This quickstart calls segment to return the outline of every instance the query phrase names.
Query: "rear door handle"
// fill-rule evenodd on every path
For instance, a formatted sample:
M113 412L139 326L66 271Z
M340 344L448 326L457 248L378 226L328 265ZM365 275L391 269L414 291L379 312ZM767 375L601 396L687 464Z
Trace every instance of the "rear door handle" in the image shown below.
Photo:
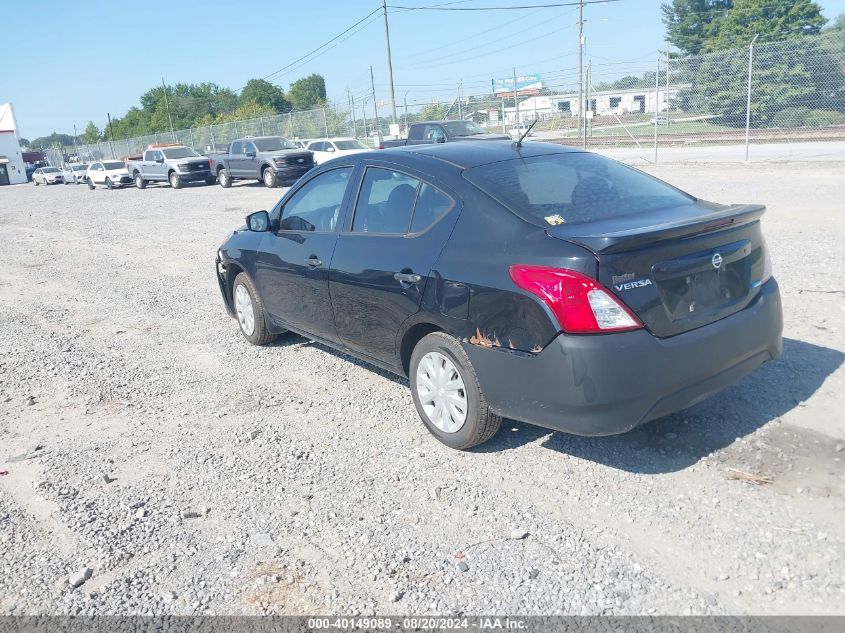
M313 255L306 259L306 261L307 265L313 268L315 268L321 266L322 262L320 259Z
M422 278L419 274L409 273L394 273L394 279L403 285L407 285L416 284L420 282Z

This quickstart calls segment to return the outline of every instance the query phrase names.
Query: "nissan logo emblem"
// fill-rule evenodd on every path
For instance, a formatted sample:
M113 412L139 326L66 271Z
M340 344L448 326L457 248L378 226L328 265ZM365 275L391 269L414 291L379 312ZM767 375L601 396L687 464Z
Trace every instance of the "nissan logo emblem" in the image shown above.
M721 255L717 251L712 257L711 262L714 268L719 269L722 264L723 260Z

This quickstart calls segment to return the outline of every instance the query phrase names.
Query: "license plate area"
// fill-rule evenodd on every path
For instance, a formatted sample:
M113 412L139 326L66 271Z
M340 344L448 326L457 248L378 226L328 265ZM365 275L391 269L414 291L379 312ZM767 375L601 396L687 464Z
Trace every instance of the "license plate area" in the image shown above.
M733 306L746 301L751 290L751 256L752 249L750 240L743 240L729 244L654 264L652 274L664 307L671 321L708 319L719 313L729 311Z

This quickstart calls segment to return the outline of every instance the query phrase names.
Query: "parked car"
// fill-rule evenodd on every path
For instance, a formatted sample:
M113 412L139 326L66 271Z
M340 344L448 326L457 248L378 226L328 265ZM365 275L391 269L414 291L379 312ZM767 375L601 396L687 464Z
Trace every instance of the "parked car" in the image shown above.
M470 140L501 140L511 138L506 135L493 133L489 133L486 129L471 121L457 120L459 121L431 121L414 123L410 125L407 139L382 141L381 149L408 145L431 144Z
M109 189L123 187L132 184L132 180L124 163L120 161L98 161L91 164L87 169L85 179L89 189L95 189L96 186L101 185Z
M61 171L55 167L40 167L35 170L32 175L32 182L37 186L41 184L47 185L52 184L58 184L63 182Z
M243 179L259 180L269 187L275 187L280 184L291 183L303 175L314 166L314 155L310 152L299 149L291 142L281 136L268 136L239 139L232 142L225 153L210 155L213 173L222 187L229 188L234 180Z
M534 136L533 130L530 130L531 124L522 123L513 126L510 130L510 136L517 139L524 134L528 137Z
M86 173L88 168L88 164L82 164L79 163L75 164L69 164L64 167L62 171L62 177L65 184L78 184L86 182Z
M225 307L249 342L261 346L288 329L408 378L416 409L430 433L449 446L463 450L491 438L504 417L584 436L615 434L696 403L736 381L781 352L782 306L761 230L762 205L720 205L699 200L633 168L576 148L531 142L454 143L341 157L311 171L270 210L254 212L219 248L215 265Z
M653 125L668 125L672 122L667 116L663 115L658 115L651 118L649 123Z
M179 189L186 183L196 182L215 183L215 177L211 171L211 162L209 158L200 154L190 147L168 144L154 144L149 146L140 159L136 157L130 157L126 165L127 169L137 188L144 189L149 182L168 182L172 188Z
M337 157L351 155L372 150L368 147L356 139L352 138L323 138L313 140L308 143L307 149L313 153L315 163L319 165L329 160Z
M298 148L302 149L306 149L308 144L310 141L306 139L297 139L289 141L292 143Z

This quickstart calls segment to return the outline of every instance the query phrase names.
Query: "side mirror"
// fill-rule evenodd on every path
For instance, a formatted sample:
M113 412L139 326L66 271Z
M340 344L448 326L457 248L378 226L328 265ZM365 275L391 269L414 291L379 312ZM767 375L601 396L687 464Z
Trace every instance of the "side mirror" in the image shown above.
M246 154L247 158L251 158L249 159L255 158L256 154L255 152L247 152Z
M265 232L269 230L270 222L269 214L266 210L263 210L252 213L246 217L246 224L249 230L255 232Z
M158 164L164 164L164 158L159 158L154 161Z
M447 141L446 140L445 136L436 136L435 138L435 142L438 143L444 143Z
M326 149L327 152L335 152L335 148L332 146L328 146Z

